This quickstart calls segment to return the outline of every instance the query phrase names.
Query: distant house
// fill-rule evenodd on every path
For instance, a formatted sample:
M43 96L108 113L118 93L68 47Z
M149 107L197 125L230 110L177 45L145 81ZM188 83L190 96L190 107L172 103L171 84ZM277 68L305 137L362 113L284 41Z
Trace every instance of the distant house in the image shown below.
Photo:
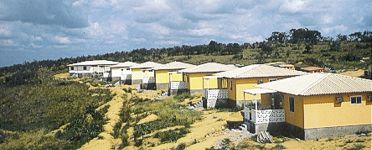
M279 130L283 133L291 134L303 139L314 139L332 136L337 136L347 134L352 134L358 132L365 132L372 131L372 81L370 80L329 73L314 73L280 80L259 85L260 89L255 89L245 90L245 94L261 95L256 101L254 105L248 106L244 109L244 119L247 124L250 131L257 132L264 130L268 130L274 132Z
M139 64L135 65L131 67L132 75L132 84L138 84L140 85L142 89L155 89L155 77L154 68L163 66L163 64L161 64L154 62L149 61Z
M266 64L271 66L283 68L294 70L295 70L295 66L291 64L288 64L284 62L271 62L273 63L268 63Z
M110 66L110 77L112 81L121 81L122 84L131 84L132 76L132 72L130 68L131 67L138 64L133 62L127 61L128 62L121 63L115 64L117 65Z
M228 83L219 82L223 84L227 84L226 90L228 94L227 97L228 101L231 106L236 106L240 107L247 104L250 104L255 97L256 96L246 96L243 94L243 90L256 88L255 86L263 83L270 82L278 80L285 78L307 74L304 72L282 68L270 66L265 64L256 64L220 73L214 74L214 76L225 79ZM225 87L222 85L218 87ZM208 88L204 90L209 90Z
M309 67L304 67L300 69L300 70L311 73L320 73L325 71L325 69L324 68L312 66L307 66Z
M187 87L187 90L191 93L189 94L194 94L198 93L202 94L203 92L203 77L205 76L209 76L216 73L230 70L238 68L233 65L228 65L217 63L206 63L200 65L185 69L178 71L179 72L183 74L183 82L185 82Z
M67 65L69 68L69 72L70 76L79 77L99 77L108 78L109 76L110 70L110 66L112 66L118 64L118 62L109 61L105 60L95 60L91 61L87 61L75 63Z
M173 79L171 78L176 78L175 80L181 79L179 78L181 77L182 79L182 75L178 75L176 71L188 68L196 66L191 64L180 62L174 61L176 62L171 62L163 65L161 66L154 67L155 73L156 90L157 89L168 90L170 83Z

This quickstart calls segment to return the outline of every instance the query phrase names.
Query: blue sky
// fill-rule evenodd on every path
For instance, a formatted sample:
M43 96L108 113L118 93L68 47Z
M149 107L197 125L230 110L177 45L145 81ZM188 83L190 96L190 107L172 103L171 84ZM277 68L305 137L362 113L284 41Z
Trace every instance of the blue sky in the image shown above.
M274 31L287 31L293 28L305 27L321 31L324 36L333 36L339 33L346 34L357 31L372 30L372 1L368 0L262 0L178 0L69 0L62 1L58 0L0 0L0 67L26 61L95 54L134 49L134 48L169 47L186 44L188 45L205 44L212 40L220 42L235 42L239 43L261 41L268 37Z

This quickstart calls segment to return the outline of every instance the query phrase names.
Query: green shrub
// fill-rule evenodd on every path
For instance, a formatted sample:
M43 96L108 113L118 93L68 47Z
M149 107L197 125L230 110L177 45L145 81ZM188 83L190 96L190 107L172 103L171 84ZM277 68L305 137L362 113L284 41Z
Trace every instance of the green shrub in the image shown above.
M192 99L193 98L190 94L185 92L186 93L179 94L172 97L177 100L184 101L186 99Z
M162 132L156 133L154 137L157 138L159 138L162 143L169 142L174 142L178 140L180 138L184 136L188 133L189 133L189 129L188 131L186 128L182 128L180 129L170 130Z

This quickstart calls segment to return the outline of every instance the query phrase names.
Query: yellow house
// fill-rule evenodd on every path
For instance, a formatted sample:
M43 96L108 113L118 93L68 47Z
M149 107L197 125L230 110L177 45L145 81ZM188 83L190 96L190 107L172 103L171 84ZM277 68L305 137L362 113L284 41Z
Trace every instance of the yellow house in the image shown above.
M257 98L257 96L250 95L244 96L243 90L256 88L256 85L281 79L306 74L306 73L299 71L282 68L276 67L271 66L263 64L254 64L237 69L219 73L213 75L215 76L224 77L227 81L227 89L229 104L232 106L237 106L241 107L244 104L249 104L253 100Z
M182 79L182 74L178 74L177 71L183 69L188 68L196 66L191 64L180 62L174 61L176 62L171 62L158 67L156 67L154 68L155 72L155 75L156 89L168 90L170 81L181 81Z
M183 81L186 82L187 86L187 88L190 92L191 94L200 93L200 95L203 91L203 77L212 75L213 74L220 72L232 70L238 68L233 65L228 65L217 63L207 63L196 66L178 71L182 73L183 73Z
M338 136L346 134L351 134L359 132L368 132L372 131L372 80L364 79L329 73L315 73L294 77L259 85L259 88L277 91L279 95L277 99L282 102L285 116L285 131L290 131L290 133L303 139L314 139L331 136ZM253 117L248 118L254 118L256 121L260 119Z
M161 64L154 62L148 61L131 67L132 77L132 84L137 85L135 84L140 84L142 89L154 89L155 87L155 77L154 68L163 66L163 64Z

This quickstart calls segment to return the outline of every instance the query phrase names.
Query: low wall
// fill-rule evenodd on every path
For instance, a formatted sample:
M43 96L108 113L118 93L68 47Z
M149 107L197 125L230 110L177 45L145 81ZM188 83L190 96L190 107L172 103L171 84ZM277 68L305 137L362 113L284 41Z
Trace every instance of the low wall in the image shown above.
M169 83L156 83L156 89L159 90L167 90L169 87Z
M252 133L258 133L262 131L268 131L270 134L275 135L279 135L286 131L285 129L286 123L282 122L278 122L262 123L257 124L253 122L249 122L249 120L246 124L248 125L248 131Z
M227 99L207 99L203 97L202 100L203 98L203 107L206 108L223 108L228 107L228 104Z
M368 124L366 125L355 125L345 126L331 127L321 128L305 129L304 132L304 139L308 140L309 139L316 139L325 137L340 136L349 134L353 134L359 132L371 132L372 130L372 124Z

